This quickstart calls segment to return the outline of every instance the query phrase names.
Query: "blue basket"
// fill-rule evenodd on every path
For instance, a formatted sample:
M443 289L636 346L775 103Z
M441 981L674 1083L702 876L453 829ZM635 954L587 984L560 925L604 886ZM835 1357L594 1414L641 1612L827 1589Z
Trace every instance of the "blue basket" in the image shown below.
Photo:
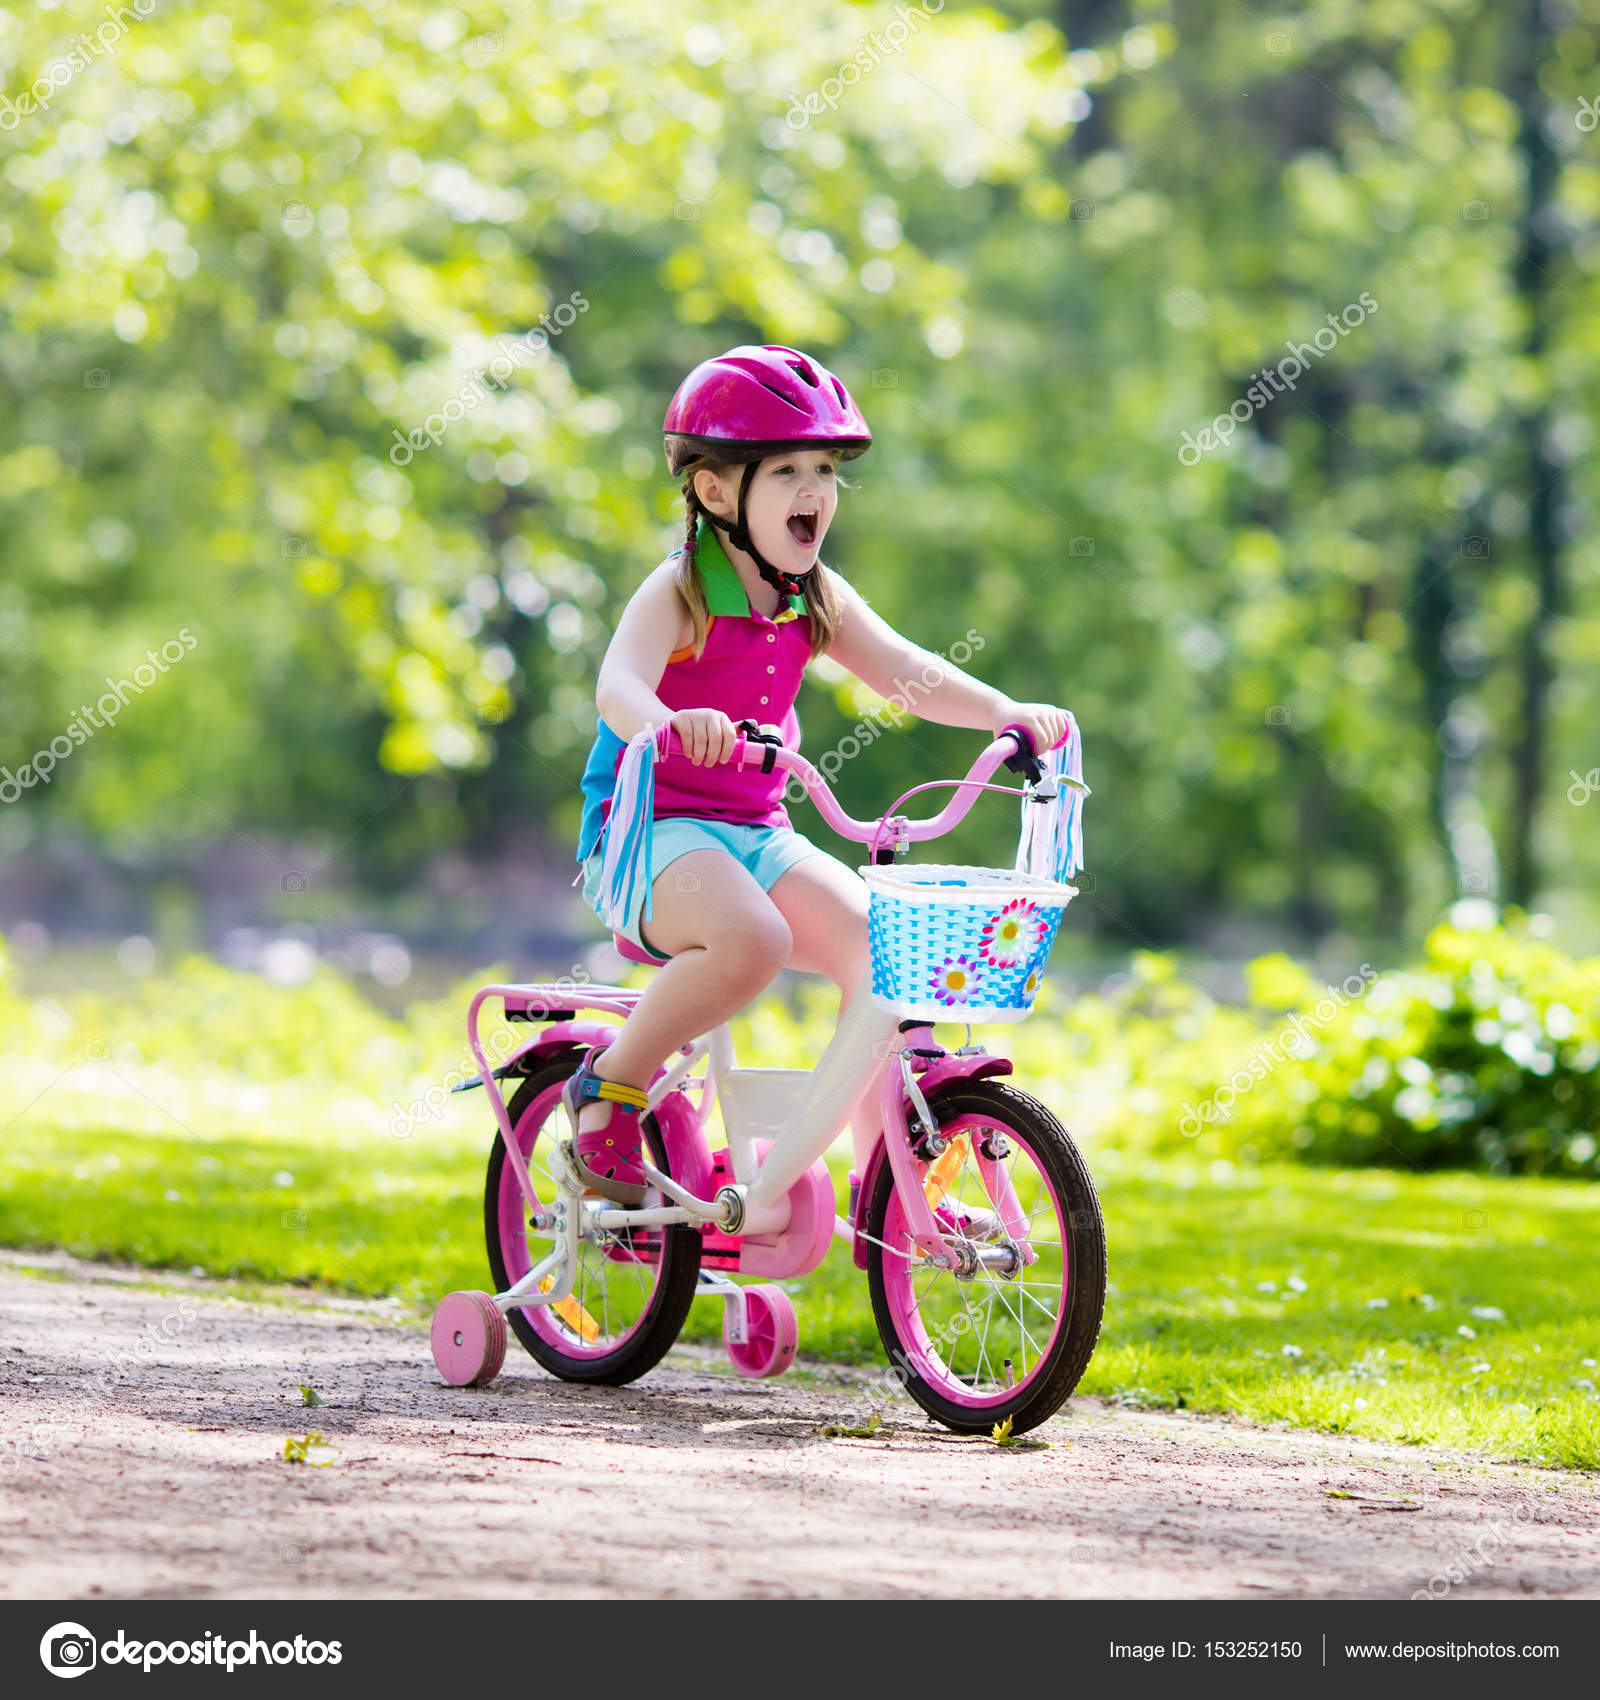
M946 865L891 866L861 868L868 889L873 1001L908 1018L975 1023L1020 1021L1029 1014L1066 905L1078 889L1016 871Z

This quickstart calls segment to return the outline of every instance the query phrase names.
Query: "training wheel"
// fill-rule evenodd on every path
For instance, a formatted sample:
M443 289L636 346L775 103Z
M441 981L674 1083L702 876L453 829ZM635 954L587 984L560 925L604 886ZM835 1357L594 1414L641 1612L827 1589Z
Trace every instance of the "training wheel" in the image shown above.
M723 1332L725 1349L733 1365L741 1375L751 1378L775 1377L787 1370L794 1360L798 1343L798 1323L794 1308L787 1294L775 1284L761 1284L744 1288L746 1316L744 1341L735 1341L731 1337L735 1313L732 1304L725 1305Z
M448 1385L462 1387L486 1384L500 1372L507 1351L506 1319L489 1294L479 1291L456 1291L442 1300L433 1313L431 1328L432 1353L439 1372Z

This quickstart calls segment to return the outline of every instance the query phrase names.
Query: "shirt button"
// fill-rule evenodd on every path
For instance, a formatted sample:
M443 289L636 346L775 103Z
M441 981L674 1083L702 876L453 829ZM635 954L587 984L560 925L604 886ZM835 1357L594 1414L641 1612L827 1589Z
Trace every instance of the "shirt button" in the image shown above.
M769 698L765 696L760 698L760 703L764 706L768 704Z
M767 641L770 643L776 642L776 634L770 631L767 635Z
M769 665L766 670L767 674L771 675L775 674L775 667Z

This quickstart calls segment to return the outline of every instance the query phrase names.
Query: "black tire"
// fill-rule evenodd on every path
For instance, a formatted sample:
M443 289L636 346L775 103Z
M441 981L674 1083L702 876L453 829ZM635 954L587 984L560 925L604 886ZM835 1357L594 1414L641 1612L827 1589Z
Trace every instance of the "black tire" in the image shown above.
M897 1333L885 1279L885 1262L894 1254L869 1241L867 1269L875 1320L897 1378L926 1413L958 1433L987 1433L1008 1415L1018 1435L1048 1420L1073 1392L1092 1357L1103 1315L1106 1283L1106 1243L1099 1203L1089 1172L1065 1127L1042 1103L1010 1086L990 1080L952 1082L929 1096L929 1108L941 1128L961 1117L977 1115L1024 1143L1041 1171L1046 1171L1064 1213L1060 1228L1069 1274L1065 1314L1049 1347L1012 1400L978 1410L957 1401L922 1376ZM868 1208L867 1230L875 1242L883 1240L894 1183L890 1164L882 1163Z
M662 1229L661 1271L643 1317L634 1331L615 1352L590 1358L566 1354L536 1330L523 1309L509 1310L506 1321L529 1354L551 1373L566 1381L618 1386L639 1378L655 1366L679 1336L695 1295L703 1239L692 1225ZM507 1152L497 1132L488 1163L485 1194L485 1232L494 1292L504 1292L512 1284L500 1242L498 1208ZM531 1104L542 1094L574 1073L583 1053L576 1048L557 1054L542 1068L525 1079L510 1100L508 1111L514 1131ZM653 1115L643 1118L644 1140L652 1165L670 1175L658 1124ZM550 1116L541 1127L563 1139L569 1132L565 1117Z

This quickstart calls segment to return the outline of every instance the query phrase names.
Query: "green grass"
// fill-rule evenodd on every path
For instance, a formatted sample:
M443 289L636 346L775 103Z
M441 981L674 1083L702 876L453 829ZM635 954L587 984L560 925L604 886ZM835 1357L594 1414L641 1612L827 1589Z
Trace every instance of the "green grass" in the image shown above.
M1215 1412L1570 1467L1600 1467L1600 1333L1591 1298L1600 1287L1600 1191L1592 1183L1446 1175L1120 1161L1110 1152L1095 1163L1110 1241L1111 1288L1101 1342L1082 1389L1132 1404ZM13 1122L0 1149L0 1242L269 1281L305 1282L427 1305L445 1291L486 1282L480 1202L486 1140L465 1111L446 1127L404 1142L363 1133L251 1132L212 1138L77 1119L75 1125ZM797 1293L804 1352L851 1362L882 1360L862 1275L838 1246ZM692 1314L689 1338L718 1338L718 1308L703 1303Z

